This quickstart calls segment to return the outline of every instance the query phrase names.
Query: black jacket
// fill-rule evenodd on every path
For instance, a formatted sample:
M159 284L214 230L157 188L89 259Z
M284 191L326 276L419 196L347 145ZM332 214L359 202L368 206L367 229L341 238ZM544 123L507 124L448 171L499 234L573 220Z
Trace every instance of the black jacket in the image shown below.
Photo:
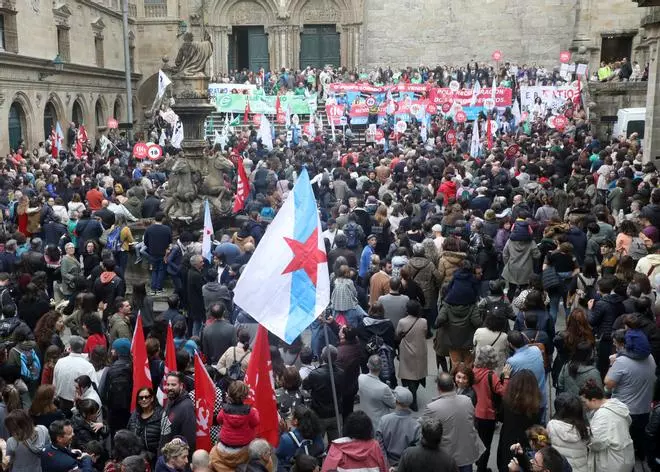
M52 221L43 226L44 240L45 245L58 245L61 237L67 233L67 228L65 224L58 222Z
M187 288L189 316L194 321L203 321L205 318L205 312L202 288L204 284L204 278L201 272L194 268L190 268L187 275Z
M168 400L165 414L169 420L170 430L165 435L161 429L161 436L159 449L174 437L179 435L184 437L190 449L190 454L195 451L196 437L196 418L194 405L187 392L184 388L178 397L172 401Z
M78 413L73 415L71 421L74 432L74 437L72 443L72 447L76 449L80 449L85 447L89 441L94 441L92 440L103 442L104 438L108 436L109 432L108 426L104 425L98 432L95 432L85 419Z
M140 438L142 442L141 446L147 451L152 454L157 455L161 436L161 423L164 411L160 405L156 404L153 414L148 419L143 419L137 409L132 413L127 426L127 429L135 433Z
M323 364L309 374L303 382L303 388L311 393L311 407L318 416L323 419L335 417L334 405L332 391L329 368L328 364ZM338 399L337 400L340 415L342 411L342 401L341 394L344 390L344 371L337 365L333 365L333 371Z
M144 234L143 240L147 248L149 255L155 258L163 258L172 240L172 232L170 227L160 224L153 224L147 228Z
M201 346L202 352L206 355L208 363L212 364L216 364L222 355L232 346L236 344L236 330L232 324L225 320L214 320L204 327L201 334Z
M616 294L609 294L604 296L599 300L595 302L589 316L589 322L597 339L602 338L610 339L612 336L612 327L617 317L625 313L625 308L623 304L624 298Z
M458 472L458 467L454 459L446 452L441 448L435 449L427 448L420 445L405 448L398 464L397 472L417 472L423 470L432 470L435 472Z
M130 411L132 390L133 386L132 369L132 363L130 358L121 357L114 362L110 366L107 371L101 398L103 405L107 407L111 414L113 410L120 411Z
M154 218L160 207L161 202L159 198L155 196L151 195L146 198L143 204L142 211L142 218Z

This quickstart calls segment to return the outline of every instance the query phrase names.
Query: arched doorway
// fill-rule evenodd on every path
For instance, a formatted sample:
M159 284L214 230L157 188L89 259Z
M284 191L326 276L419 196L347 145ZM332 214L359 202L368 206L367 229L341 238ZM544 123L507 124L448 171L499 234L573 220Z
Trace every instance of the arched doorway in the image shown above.
M113 109L113 116L116 120L121 121L122 121L122 109L121 102L119 98L118 97L115 101Z
M46 105L44 109L44 138L48 138L51 134L51 130L56 126L58 119L56 109L53 103L50 100Z
M24 138L24 133L27 127L25 113L19 102L13 102L9 110L8 123L8 131L10 146L10 148L15 150Z
M105 126L103 105L100 99L98 99L95 105L95 116L96 128Z
M76 100L73 105L72 110L72 121L76 123L76 127L84 123L84 116L82 106L79 100Z

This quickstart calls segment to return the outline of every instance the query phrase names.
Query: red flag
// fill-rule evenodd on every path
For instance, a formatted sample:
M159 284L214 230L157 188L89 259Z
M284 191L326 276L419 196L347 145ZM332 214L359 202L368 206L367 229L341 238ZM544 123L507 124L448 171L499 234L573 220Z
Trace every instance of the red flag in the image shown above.
M282 110L281 107L280 98L278 94L276 97L276 102L275 106L276 110L276 114L280 114Z
M51 137L51 154L53 158L57 158L59 150L58 149L58 144L57 133L54 126L53 128L52 126L51 134L50 139Z
M270 349L268 341L268 332L264 326L259 325L252 353L244 381L250 388L250 393L246 403L253 405L259 411L260 421L257 431L257 437L267 440L273 447L277 447L279 443L279 421L274 389L273 375L271 365Z
M249 119L249 115L251 112L249 103L249 99L246 98L246 105L244 113L243 122L244 124L248 124Z
M166 404L167 398L164 387L165 386L168 373L177 370L176 359L176 349L174 343L171 321L168 326L165 351L164 373L157 395L163 408Z
M238 178L237 179L237 188L233 208L233 213L237 213L243 209L250 190L249 181L241 158L238 158L237 161Z
M138 314L131 347L131 353L133 357L133 386L131 402L131 411L134 411L136 406L136 397L138 390L145 387L152 388L151 375L146 350L141 314L138 311Z
M76 156L79 160L83 154L83 144L87 142L88 138L84 125L81 124L78 129L76 142L75 153Z
M197 426L196 433L196 449L203 449L210 452L212 446L210 429L213 422L213 418L215 401L215 386L198 353L195 353L194 366L195 374L194 378L195 400L195 410L197 415L196 422Z
M493 137L491 121L490 116L488 116L487 123L487 145L489 150L492 149L493 145Z

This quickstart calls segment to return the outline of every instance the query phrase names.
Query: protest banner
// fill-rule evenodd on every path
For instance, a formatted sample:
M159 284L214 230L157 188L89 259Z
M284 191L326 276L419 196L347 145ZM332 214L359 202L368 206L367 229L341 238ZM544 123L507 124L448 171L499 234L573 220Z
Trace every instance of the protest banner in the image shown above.
M535 99L539 96L545 108L553 109L560 108L568 99L577 104L580 100L580 86L576 80L572 83L567 85L557 86L520 86L521 106L523 111L529 111L533 107Z
M220 93L215 95L215 104L217 112L224 113L243 113L246 108L247 101L249 100L250 109L250 113L273 115L277 115L277 101L278 97L273 95L256 95L252 96L240 94L226 93ZM287 94L279 96L280 108L285 110L288 106L291 113L295 113L301 115L307 115L311 113L310 104L313 99L315 110L316 102L316 94L309 98L301 95Z

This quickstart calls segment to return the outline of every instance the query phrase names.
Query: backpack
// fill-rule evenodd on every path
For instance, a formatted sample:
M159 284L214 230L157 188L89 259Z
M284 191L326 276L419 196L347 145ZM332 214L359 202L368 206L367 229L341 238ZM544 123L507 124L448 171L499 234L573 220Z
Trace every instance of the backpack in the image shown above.
M110 250L114 253L115 252L119 252L122 244L121 239L121 232L124 227L114 227L108 235L106 244L106 248Z
M578 306L580 300L590 300L595 298L596 292L596 283L597 279L594 279L591 284L587 284L587 283L581 274L577 274L576 285L577 286L574 297L574 309Z
M12 288L6 285L0 292L0 315L4 315L6 307L9 312L9 307L15 316L17 312L17 306L14 297L12 293ZM3 337L3 335L0 328L0 337Z
M243 381L245 374L242 368L242 362L246 356L250 353L250 350L246 351L244 355L239 359L237 361L236 354L236 348L234 348L233 355L234 355L234 359L232 363L227 370L227 375L232 381L239 380Z
M22 379L27 383L34 383L40 381L41 363L34 349L30 349L29 351L24 351L14 347L14 351L18 353L20 357L21 372L20 374Z
M321 465L326 454L323 447L320 447L311 440L307 439L299 440L294 431L289 431L289 435L292 439L297 448L296 450L291 458L290 464L282 464L285 470L290 471L295 462L295 458L301 455L309 455L313 457L317 460L318 465Z
M535 346L541 351L543 358L544 368L546 372L550 370L551 363L546 351L545 346L543 343L538 342L538 338L540 331L537 331L533 340L529 340L528 336L523 333L522 334L528 346Z
M130 362L122 363L120 364L114 364L109 367L107 374L108 379L104 403L111 410L129 410L131 405L132 385L133 387L132 374L132 365Z
M494 411L495 411L496 419L499 420L501 404L502 404L502 395L498 394L494 389L493 384L493 371L489 371L488 374L487 379L491 395L491 399Z
M17 326L21 323L20 319L14 316L15 317L6 318L0 321L0 342L5 342L10 341L13 333Z
M647 248L643 241L640 237L633 237L631 241L629 251L628 249L628 254L633 260L637 261L648 254Z
M349 249L356 249L359 244L359 228L357 224L352 222L345 225L343 231L347 242L346 247Z

